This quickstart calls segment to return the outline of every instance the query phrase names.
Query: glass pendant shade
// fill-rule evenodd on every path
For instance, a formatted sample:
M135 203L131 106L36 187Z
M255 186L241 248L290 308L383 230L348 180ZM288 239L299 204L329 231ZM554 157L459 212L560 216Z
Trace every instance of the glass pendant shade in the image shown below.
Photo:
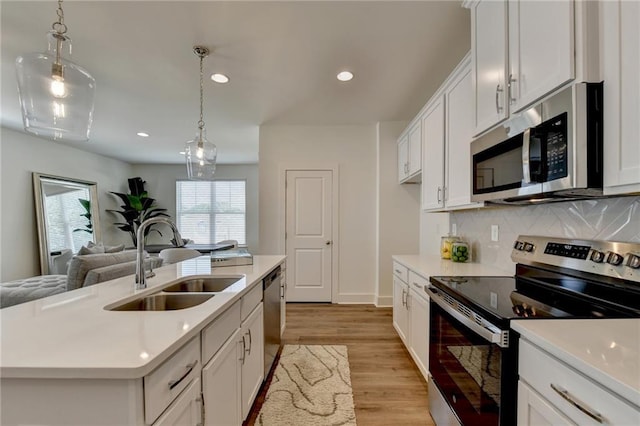
M216 166L217 152L216 145L206 139L206 130L204 130L198 132L195 138L187 143L185 149L185 154L187 169L188 180L212 180L215 173Z
M86 70L70 61L71 51L71 42L69 38L51 30L48 34L49 47L47 52L26 54L16 58L16 67L20 102L25 130L39 136L56 140L75 141L88 141L93 118L95 89L95 80Z

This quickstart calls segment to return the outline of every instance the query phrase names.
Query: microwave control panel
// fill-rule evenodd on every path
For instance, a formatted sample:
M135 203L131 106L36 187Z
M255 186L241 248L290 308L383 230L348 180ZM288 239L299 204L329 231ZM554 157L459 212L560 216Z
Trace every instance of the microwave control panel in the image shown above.
M567 130L567 113L563 113L544 123L540 126L545 128L546 154L547 177L546 181L550 181L566 177L568 173Z

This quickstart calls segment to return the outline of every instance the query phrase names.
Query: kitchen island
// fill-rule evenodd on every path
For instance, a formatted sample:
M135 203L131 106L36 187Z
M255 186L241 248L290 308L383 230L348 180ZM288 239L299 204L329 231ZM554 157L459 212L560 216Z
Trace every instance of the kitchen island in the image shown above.
M2 324L0 368L2 392L2 424L28 423L33 424L153 424L166 406L159 408L148 405L157 397L148 393L155 374L175 362L177 370L167 372L169 384L163 391L170 402L186 387L186 375L198 380L202 367L214 353L206 353L211 341L222 340L215 350L219 349L229 336L216 335L216 327L233 333L248 317L258 317L262 326L262 279L285 260L285 256L254 256L253 265L212 269L209 256L202 257L155 269L156 276L147 280L148 288L135 291L132 276L126 277L4 309L0 313ZM185 309L166 311L114 311L110 308L160 291L172 283L191 276L196 277L239 277L238 281L201 304ZM182 353L198 357L183 364L175 358ZM200 337L209 329L213 330L208 344L200 343ZM262 370L262 354L258 360Z

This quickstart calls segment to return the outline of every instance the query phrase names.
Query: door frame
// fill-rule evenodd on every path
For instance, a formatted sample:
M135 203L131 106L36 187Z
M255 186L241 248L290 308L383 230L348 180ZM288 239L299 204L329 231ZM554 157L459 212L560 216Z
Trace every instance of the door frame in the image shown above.
M332 267L331 278L332 282L331 291L331 303L337 303L339 286L339 230L340 226L339 215L339 165L336 163L305 163L301 164L279 164L278 170L278 251L286 256L286 241L285 237L286 225L286 175L288 171L332 171L332 231L331 235L332 247ZM290 278L287 278L287 283L290 283Z

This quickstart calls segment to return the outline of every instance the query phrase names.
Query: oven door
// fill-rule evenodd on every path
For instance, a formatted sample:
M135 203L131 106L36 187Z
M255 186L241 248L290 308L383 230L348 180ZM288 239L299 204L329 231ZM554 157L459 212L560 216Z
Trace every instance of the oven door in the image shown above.
M451 308L444 302L436 300L437 296L431 298L430 306L429 371L434 385L462 425L515 425L517 374L517 355L513 348L503 348L477 333L458 319L459 314L450 313ZM441 413L433 413L433 418L443 418Z

